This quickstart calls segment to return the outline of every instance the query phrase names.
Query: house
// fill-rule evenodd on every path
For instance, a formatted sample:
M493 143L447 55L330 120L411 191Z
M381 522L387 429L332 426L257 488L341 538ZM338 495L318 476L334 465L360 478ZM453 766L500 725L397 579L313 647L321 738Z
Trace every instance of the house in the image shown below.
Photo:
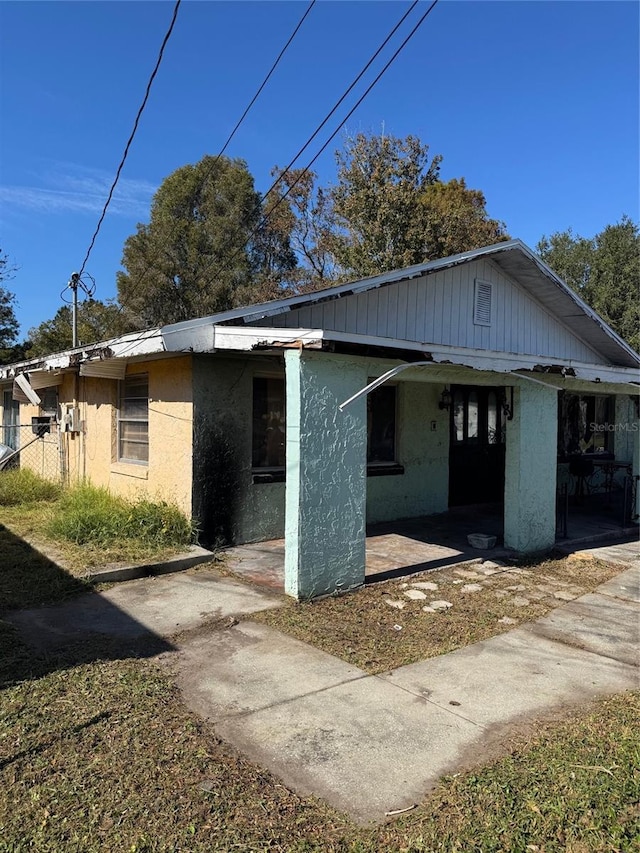
M504 545L522 553L543 551L555 544L558 473L567 458L593 467L612 459L623 472L637 518L639 356L520 240L511 241L323 290L124 336L117 339L0 368L5 443L24 441L34 418L53 418L51 431L35 442L36 454L20 453L21 464L70 481L84 477L121 495L146 494L170 499L198 520L204 542L243 543L285 537L286 591L299 599L354 588L364 581L366 523L422 516L488 500L504 502Z

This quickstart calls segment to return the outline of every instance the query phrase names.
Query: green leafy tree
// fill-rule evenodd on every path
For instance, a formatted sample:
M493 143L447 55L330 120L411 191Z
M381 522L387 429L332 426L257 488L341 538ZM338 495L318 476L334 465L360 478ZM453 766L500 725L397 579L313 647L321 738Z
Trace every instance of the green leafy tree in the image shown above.
M617 224L607 226L592 238L586 238L572 234L571 230L553 233L550 237L543 236L537 246L537 252L548 265L568 284L623 338L636 350L640 350L640 234L638 226L626 215Z
M441 155L429 156L429 147L412 135L402 139L390 135L370 136L360 133L347 139L344 150L337 152L338 183L331 191L332 206L324 216L321 245L329 249L335 260L334 275L366 276L431 260L474 249L508 239L505 224L488 216L484 194L479 190L468 188L464 178L442 182L439 178Z
M16 302L14 294L0 284L0 363L5 364L24 359L25 351L24 346L16 343L19 330L19 323L16 316L15 309ZM13 278L16 268L11 264L7 255L0 250L0 283Z
M425 245L431 259L440 258L494 244L509 239L505 224L488 216L484 194L479 190L467 188L465 178L453 179L446 183L438 181L425 187L420 198L426 216L425 229Z
M317 186L317 173L300 169L292 169L287 172L275 166L271 174L277 177L275 207L280 199L285 198L280 205L283 229L288 235L291 248L296 255L297 265L288 272L285 285L290 292L297 293L320 289L335 283L342 276L333 253L337 229L333 208L331 193Z
M332 190L333 209L338 229L330 242L336 261L349 275L366 276L419 263L428 258L425 240L427 218L425 206L419 201L425 189L438 180L441 156L437 155L430 159L428 146L412 135L403 140L389 135L369 136L362 132L347 138L344 150L337 152L338 182Z
M121 311L118 306L110 302L105 303L99 300L90 299L79 303L77 320L78 328L78 340L81 345L105 340L133 330L130 318ZM63 351L72 347L72 308L68 304L60 307L54 317L29 330L28 334L29 348L29 356L38 356Z
M137 231L125 243L122 263L124 268L117 276L118 297L121 304L136 325L143 326L175 322L222 311L248 301L254 301L275 288L286 271L295 266L295 258L288 245L287 235L269 220L265 220L260 196L255 190L252 176L242 160L206 156L196 164L181 167L165 179L153 199L149 224L138 224Z

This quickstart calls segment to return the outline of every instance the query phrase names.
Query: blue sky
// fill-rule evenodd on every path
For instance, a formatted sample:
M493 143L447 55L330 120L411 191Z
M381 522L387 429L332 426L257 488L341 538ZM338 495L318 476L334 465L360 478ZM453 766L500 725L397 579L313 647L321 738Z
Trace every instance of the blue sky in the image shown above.
M554 2L441 0L417 34L347 124L345 129L417 135L443 158L441 178L465 177L468 185L485 192L489 214L506 222L510 234L533 246L542 235L569 228L588 237L627 214L638 221L638 165L639 5L635 2ZM0 2L0 245L20 270L7 285L16 295L22 332L56 314L62 289L83 260L171 16L173 2ZM148 220L150 198L162 180L176 168L217 153L306 7L306 2L191 2L184 3L116 193L87 268L97 281L97 298L114 297L123 244L138 222ZM319 0L226 153L245 159L261 192L270 186L269 169L287 164L407 8L407 2ZM305 165L403 38L400 34L298 165ZM337 138L315 166L324 184L334 181ZM412 19L427 8L421 2Z

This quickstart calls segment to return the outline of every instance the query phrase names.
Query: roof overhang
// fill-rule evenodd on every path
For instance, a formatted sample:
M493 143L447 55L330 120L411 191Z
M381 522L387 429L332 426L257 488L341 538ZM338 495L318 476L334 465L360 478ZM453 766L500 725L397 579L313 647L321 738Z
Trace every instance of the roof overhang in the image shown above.
M519 371L548 376L560 387L567 379L627 386L640 384L640 375L637 368L597 365L571 360L560 361L549 357L429 344L316 329L298 329L200 325L193 331L183 328L170 327L162 330L167 352L183 351L188 344L189 351L203 353L230 352L261 353L293 348L340 352L372 357L372 351L379 357L383 354L389 360L413 361L424 360L434 365L463 367L475 371L509 374Z
M208 327L226 325L239 327L251 325L304 306L320 304L389 285L398 282L420 277L485 258L490 260L526 290L566 326L569 330L602 356L604 361L616 365L631 367L640 365L640 356L619 336L521 240L514 239L452 256L381 274L357 281L331 287L319 291L228 311L211 316L169 325L162 330L165 341L169 335L193 335L198 339Z

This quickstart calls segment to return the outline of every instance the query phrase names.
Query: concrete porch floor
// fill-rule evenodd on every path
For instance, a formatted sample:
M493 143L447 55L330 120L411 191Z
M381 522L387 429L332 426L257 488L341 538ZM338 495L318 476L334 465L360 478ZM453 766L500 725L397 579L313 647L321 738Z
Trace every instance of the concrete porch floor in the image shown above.
M514 556L502 546L503 526L503 509L500 503L452 508L448 512L424 517L376 524L367 526L365 582L382 581L481 558L488 559L504 559ZM279 592L284 592L284 538L234 547L226 550L226 561L229 569L242 578L254 584ZM638 525L622 528L615 515L592 511L592 507L573 507L569 509L568 538L557 540L557 546L564 551L570 551L596 541L623 541L638 533ZM467 537L471 532L497 536L496 548L478 549L468 545Z

